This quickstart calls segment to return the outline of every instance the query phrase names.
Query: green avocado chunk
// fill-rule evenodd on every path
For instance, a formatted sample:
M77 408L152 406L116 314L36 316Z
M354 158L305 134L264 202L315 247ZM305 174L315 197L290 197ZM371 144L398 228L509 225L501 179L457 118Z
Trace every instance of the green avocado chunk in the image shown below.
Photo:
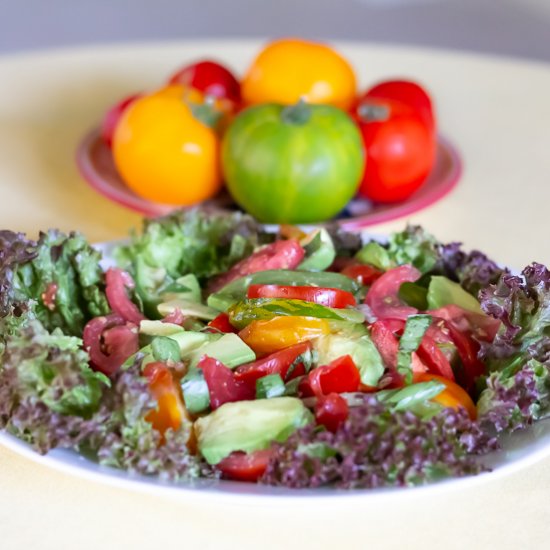
M444 306L452 304L456 305L466 310L481 314L484 314L477 299L466 291L457 283L443 276L432 276L429 284L427 296L428 309L437 309Z
M276 397L269 399L264 399L226 403L207 416L198 419L195 423L195 430L199 450L209 464L216 464L235 451L251 452L267 448L273 441L284 442L295 430L304 426L312 421L312 414L304 405L300 399L292 397Z
M334 261L336 254L334 245L331 237L326 229L322 228L314 231L302 240L300 243L306 251L306 257L298 267L299 270L312 271L322 271L328 268Z

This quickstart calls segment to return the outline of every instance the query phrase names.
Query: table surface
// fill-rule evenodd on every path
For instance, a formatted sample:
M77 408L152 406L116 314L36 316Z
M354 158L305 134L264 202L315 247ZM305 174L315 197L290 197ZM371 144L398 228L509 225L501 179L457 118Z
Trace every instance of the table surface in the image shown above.
M123 541L133 548L167 547L174 544L200 543L201 548L249 548L312 547L327 548L343 544L350 548L386 548L439 548L443 542L446 548L544 548L550 534L550 508L547 503L550 484L550 459L503 479L434 496L420 495L401 500L360 503L356 509L288 512L283 509L231 507L220 503L184 502L104 486L50 470L0 447L0 537L2 549L42 548L119 549ZM550 263L548 204L550 200L550 132L550 67L546 64L421 49L346 44L339 45L356 66L364 68L361 77L363 85L391 75L412 76L426 84L436 99L441 131L455 143L463 155L465 171L458 188L441 202L408 218L410 222L423 224L443 240L461 240L469 247L481 248L503 264L520 267L534 260ZM225 42L181 43L93 48L0 58L0 189L0 220L3 227L33 233L52 226L83 231L93 242L119 238L141 222L139 216L99 197L80 179L73 160L77 141L99 120L107 105L131 91L156 87L181 62L208 54L220 57L242 72L259 44L255 42ZM404 220L380 225L373 230L381 233L403 227Z

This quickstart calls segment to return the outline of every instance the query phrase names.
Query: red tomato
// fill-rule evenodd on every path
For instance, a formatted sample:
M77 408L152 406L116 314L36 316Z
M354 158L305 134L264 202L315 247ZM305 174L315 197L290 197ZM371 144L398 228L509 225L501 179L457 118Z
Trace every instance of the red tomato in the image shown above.
M299 390L300 394L304 396L309 396L314 395L318 397L332 393L354 392L359 390L360 382L360 374L351 356L347 355L333 361L328 365L320 366L312 370L307 377L300 383Z
M418 357L427 367L429 372L442 376L450 380L454 381L455 379L453 371L448 359L438 346L435 340L426 334L423 338L417 352Z
M383 272L369 265L357 263L355 264L351 264L343 268L341 272L342 274L347 276L358 281L361 285L370 285L381 276Z
M239 332L232 326L226 313L220 313L216 318L209 322L207 326L212 328L214 332L218 331L224 333L235 333Z
M205 60L193 64L184 66L170 77L169 84L179 84L197 89L207 95L222 99L227 99L238 105L241 99L240 84L232 73L223 65L214 61L209 60Z
M349 413L349 408L345 399L336 393L330 393L329 395L319 397L315 409L316 424L325 426L326 429L334 433L347 418Z
M436 146L435 136L420 115L411 108L399 102L390 99L364 98L357 107L356 118L360 127L366 152L366 166L359 193L374 202L389 203L401 201L407 198L424 183L432 168L435 160Z
M417 309L403 304L399 298L398 293L402 283L407 282L414 282L420 278L421 274L417 269L409 265L403 265L387 271L376 280L372 284L365 298L365 302L371 309L374 315L379 319L395 319L406 320L409 316L417 313Z
M430 129L435 130L435 120L431 98L425 89L415 82L406 80L390 80L381 82L368 90L364 97L396 100L409 106L422 115Z
M233 266L228 272L217 277L209 284L209 292L215 292L230 282L243 276L262 271L278 269L295 269L301 262L305 255L305 251L296 239L287 239L274 242L259 249L249 257L244 259Z
M169 427L176 431L180 426L185 415L185 411L182 399L177 386L169 369L161 362L153 362L147 364L143 370L143 374L148 380L151 393L157 402L157 407L146 415L146 420L151 423L156 430L163 434Z
M299 356L311 349L311 342L303 342L276 352L256 361L238 366L235 370L235 379L249 382L250 384L254 384L256 380L270 374L280 374L281 378L286 381L289 369L295 362ZM304 364L300 363L295 366L293 371L290 375L289 379L305 374Z
M394 333L402 333L405 325L405 321L395 320L382 320L376 322L370 326L370 331L371 337L382 358L387 370L387 375L389 379L388 387L400 387L404 383L402 375L397 372L397 364L398 358L399 342ZM412 353L411 366L413 373L419 373L426 372L427 368L418 357L417 353Z
M268 285L258 285L251 285L248 289L248 298L272 298L297 299L335 308L343 308L356 305L356 301L353 295L349 292L337 289L320 287L302 286Z
M226 403L247 400L251 400L255 398L255 386L243 380L237 380L233 371L215 359L204 355L197 366L203 370L205 380L209 390L211 409L215 409Z
M112 310L129 322L138 325L145 317L136 305L130 299L127 294L126 289L133 289L135 284L129 273L118 268L109 268L105 275L106 288L105 291L107 299Z
M221 471L224 478L241 481L256 482L262 476L266 469L273 452L270 448L256 451L251 453L246 453L239 451L234 452L225 458L215 466Z
M142 94L134 94L127 97L117 103L107 111L102 122L101 135L103 139L111 149L114 132L119 120L126 109L136 100L142 96Z

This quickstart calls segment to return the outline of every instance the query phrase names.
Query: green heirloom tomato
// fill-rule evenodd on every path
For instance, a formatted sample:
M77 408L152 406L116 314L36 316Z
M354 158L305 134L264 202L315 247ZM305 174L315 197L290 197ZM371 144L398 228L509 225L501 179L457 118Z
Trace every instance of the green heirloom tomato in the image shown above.
M274 104L264 104L248 108L236 117L224 137L222 145L222 167L227 186L235 201L248 212L263 222L282 223L305 223L321 221L331 218L340 212L357 191L364 169L364 151L360 133L354 122L344 111L330 105L311 105L301 102L291 107Z

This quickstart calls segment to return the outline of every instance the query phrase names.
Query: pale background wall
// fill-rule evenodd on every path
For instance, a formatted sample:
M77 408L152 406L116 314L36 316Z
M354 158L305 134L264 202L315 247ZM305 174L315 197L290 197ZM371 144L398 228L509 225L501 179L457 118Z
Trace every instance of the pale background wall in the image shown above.
M204 0L0 0L0 54L34 49L108 42L215 37L298 35L315 38L342 39L410 44L473 50L482 52L525 57L550 61L550 0Z

